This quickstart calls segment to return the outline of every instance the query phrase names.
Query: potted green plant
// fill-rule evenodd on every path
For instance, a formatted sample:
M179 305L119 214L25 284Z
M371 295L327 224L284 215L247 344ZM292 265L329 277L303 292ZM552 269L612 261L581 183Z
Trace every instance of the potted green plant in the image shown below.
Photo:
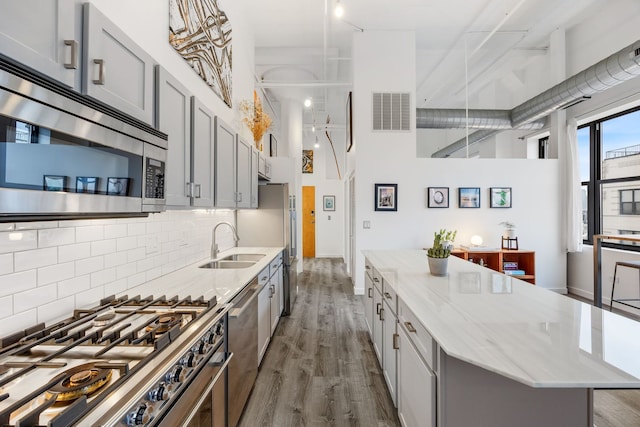
M503 221L498 224L504 226L504 228L503 237L512 239L515 238L515 229L516 227L514 223L509 221Z
M442 229L434 233L434 241L432 247L427 250L429 269L432 275L437 276L446 276L448 268L448 257L450 256L457 231L449 231L445 229Z

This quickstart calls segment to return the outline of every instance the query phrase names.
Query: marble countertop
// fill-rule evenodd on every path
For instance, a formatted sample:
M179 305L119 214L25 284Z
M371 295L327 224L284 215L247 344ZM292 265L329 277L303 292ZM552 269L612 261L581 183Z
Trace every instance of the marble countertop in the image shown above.
M203 296L206 301L216 296L218 304L227 303L236 295L274 259L284 248L280 247L236 247L220 253L216 259L220 259L228 255L246 253L266 255L250 267L233 269L214 269L198 268L212 259L204 259L190 265L126 291L129 296L140 294L142 297L164 295L168 298L175 296L182 298L189 296L196 298Z
M436 277L429 274L425 251L415 250L379 251L362 251L382 277L397 293L447 354L475 365L533 387L640 388L640 339L640 322L626 318L455 257L449 257L449 273L447 277Z

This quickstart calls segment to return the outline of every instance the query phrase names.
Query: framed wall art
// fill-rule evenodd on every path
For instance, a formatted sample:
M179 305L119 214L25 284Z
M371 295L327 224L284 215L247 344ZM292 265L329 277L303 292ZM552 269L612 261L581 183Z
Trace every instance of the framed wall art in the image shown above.
M512 208L512 189L509 187L490 187L490 208Z
M124 196L128 195L129 178L109 177L107 181L107 195L113 195Z
M77 193L86 193L95 194L97 191L98 177L85 177L77 176L76 179L76 189L75 189Z
M397 211L397 184L375 184L375 211Z
M302 158L302 173L313 173L313 150L301 150L303 151Z
M449 208L449 187L427 187L427 208Z
M459 208L480 208L480 187L460 187L458 193L458 204Z
M324 196L323 197L323 210L326 211L335 211L335 196L333 195L326 195Z
M43 175L43 189L46 191L65 191L66 185L66 176L50 175Z

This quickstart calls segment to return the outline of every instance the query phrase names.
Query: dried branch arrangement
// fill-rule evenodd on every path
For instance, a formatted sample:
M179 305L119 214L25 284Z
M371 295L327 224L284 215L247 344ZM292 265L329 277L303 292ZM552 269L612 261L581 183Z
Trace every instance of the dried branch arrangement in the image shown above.
M272 120L268 114L264 111L259 97L255 90L254 93L253 102L246 100L241 101L239 108L240 111L243 116L242 120L252 132L256 148L261 149L261 145L262 137L272 124Z

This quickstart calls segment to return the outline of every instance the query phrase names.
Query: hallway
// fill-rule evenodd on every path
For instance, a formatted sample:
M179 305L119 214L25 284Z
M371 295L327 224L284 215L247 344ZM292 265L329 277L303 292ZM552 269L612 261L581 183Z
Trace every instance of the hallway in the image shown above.
M304 258L304 271L298 278L299 292L292 316L282 317L263 360L256 383L239 425L243 427L300 426L400 426L370 342L364 319L363 307L359 296L354 296L351 283L345 272L345 266L341 259Z

